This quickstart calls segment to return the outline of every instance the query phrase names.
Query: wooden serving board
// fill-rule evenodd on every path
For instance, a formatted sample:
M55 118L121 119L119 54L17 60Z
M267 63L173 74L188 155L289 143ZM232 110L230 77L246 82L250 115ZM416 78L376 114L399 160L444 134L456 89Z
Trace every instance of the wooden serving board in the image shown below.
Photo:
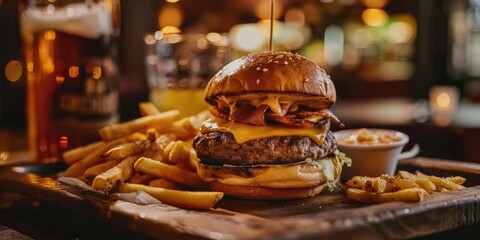
M419 170L425 173L443 176L459 175L467 178L465 189L449 192L440 193L428 196L422 202L416 203L395 202L373 205L360 204L346 200L342 192L324 193L310 199L286 201L253 201L230 198L223 198L214 210L206 211L196 211L180 209L162 204L152 204L142 205L119 200L112 196L61 183L54 178L51 174L62 170L48 165L24 166L0 169L0 190L18 192L62 208L68 209L84 216L96 218L111 224L156 238L170 239L174 238L185 239L199 238L226 239L315 239L323 237L329 239L348 239L354 238L372 239L411 238L439 232L480 222L480 164L468 163L426 158L415 158L400 161L398 169L412 171Z

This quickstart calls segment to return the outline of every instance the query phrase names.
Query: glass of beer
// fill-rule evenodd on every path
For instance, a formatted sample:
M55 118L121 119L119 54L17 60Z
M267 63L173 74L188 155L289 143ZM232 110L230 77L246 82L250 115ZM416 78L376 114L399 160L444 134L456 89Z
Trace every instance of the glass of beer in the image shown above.
M118 95L116 82L117 68L111 53L115 46L112 43L117 36L118 30L119 4L118 0L59 0L53 1L45 0L27 1L20 14L20 22L21 32L24 49L24 56L27 81L27 124L29 144L32 157L42 162L54 162L59 160L62 153L69 149L97 140L99 128L118 122Z
M190 116L198 113L204 110L208 109L208 105L204 100L204 89L210 78L226 64L229 60L229 37L225 34L214 33L204 34L163 34L161 31L154 34L148 34L145 36L146 50L146 69L148 84L150 91L150 100L162 111L174 109L179 109L182 117Z

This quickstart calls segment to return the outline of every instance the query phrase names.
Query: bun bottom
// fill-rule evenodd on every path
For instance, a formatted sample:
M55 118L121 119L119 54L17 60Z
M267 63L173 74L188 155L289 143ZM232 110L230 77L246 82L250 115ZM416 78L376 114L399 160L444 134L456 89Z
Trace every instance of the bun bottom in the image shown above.
M315 196L319 194L323 190L326 185L326 183L317 186L304 188L279 189L258 187L246 186L228 185L215 181L210 183L212 190L217 191L223 192L227 195L239 198L257 200L277 200L300 199L307 198Z

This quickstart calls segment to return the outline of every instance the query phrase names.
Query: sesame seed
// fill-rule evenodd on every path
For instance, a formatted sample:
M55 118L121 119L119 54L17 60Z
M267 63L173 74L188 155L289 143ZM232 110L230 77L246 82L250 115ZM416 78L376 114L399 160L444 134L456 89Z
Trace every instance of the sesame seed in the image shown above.
M305 79L304 80L305 83L309 81L309 79L307 78Z
M288 62L286 61L283 62L285 63L283 64L288 65Z
M259 67L257 67L256 70L259 71L262 69Z
M257 85L260 84L260 79L257 79L256 82Z
M280 63L278 61L274 61L274 63Z
M267 72L269 70L267 68L263 68L263 72Z

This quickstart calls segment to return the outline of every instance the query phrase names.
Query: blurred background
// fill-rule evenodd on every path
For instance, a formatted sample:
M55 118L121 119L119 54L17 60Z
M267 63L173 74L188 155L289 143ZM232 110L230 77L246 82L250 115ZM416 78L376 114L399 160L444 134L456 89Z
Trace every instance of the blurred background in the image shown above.
M421 150L420 155L466 161L480 162L477 149L480 144L480 0L275 0L273 50L298 52L315 61L331 75L337 90L338 100L332 111L350 128L363 127L379 127L397 129L405 132L411 136L412 144L419 143ZM145 0L139 1L121 0L120 29L116 59L119 71L120 119L123 121L139 117L137 103L149 100L148 76L146 62L146 47L158 34L195 33L228 36L229 60L250 52L268 50L270 6L270 0ZM0 0L0 31L1 35L0 54L0 125L2 129L25 131L25 82L19 23L18 0ZM438 118L434 111L438 106L450 109L447 115ZM445 91L432 95L440 87L447 87Z

